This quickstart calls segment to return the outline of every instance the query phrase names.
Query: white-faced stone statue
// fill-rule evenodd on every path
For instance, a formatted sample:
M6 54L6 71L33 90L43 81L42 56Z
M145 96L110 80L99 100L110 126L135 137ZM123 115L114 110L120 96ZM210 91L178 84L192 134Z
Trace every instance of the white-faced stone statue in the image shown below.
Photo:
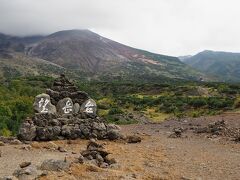
M80 111L86 114L95 116L97 111L97 107L96 103L93 99L89 99L85 101L81 106Z
M73 103L71 99L72 98L65 98L61 100L57 103L57 112L62 115L65 114L72 114L73 112Z
M51 104L50 97L48 94L43 94L45 93L41 94L40 94L35 97L35 100L33 106L34 110L39 113L46 113L55 114L56 112L56 108L55 106Z

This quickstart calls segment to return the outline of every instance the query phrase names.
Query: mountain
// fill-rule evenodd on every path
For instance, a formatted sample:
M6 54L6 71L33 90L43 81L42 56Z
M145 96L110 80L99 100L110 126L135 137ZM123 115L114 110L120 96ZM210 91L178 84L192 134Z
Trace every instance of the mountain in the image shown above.
M43 36L37 36L21 37L11 36L0 33L0 78L10 78L20 76L36 75L40 75L57 76L60 72L64 72L64 68L58 65L42 59L34 57L30 57L25 55L25 48L30 44L36 43L37 42L43 38Z
M21 56L25 60L30 61L34 64L37 62L36 59L40 60L41 58L43 64L47 62L56 68L61 68L74 74L78 77L89 79L111 80L156 81L160 81L163 79L198 80L203 75L189 66L184 64L176 57L162 55L153 53L146 51L133 48L108 39L88 30L68 30L64 31L60 31L46 36L16 37L0 34L0 58L12 57L12 59L16 59L16 52L18 53L17 57Z
M193 56L191 55L186 55L184 56L180 56L178 57L180 61L184 62L184 60L189 58Z
M20 53L8 53L3 55L2 56L0 52L0 78L9 78L21 76L37 75L56 76L60 73L62 73L66 70L64 68L60 66L42 59L25 56L24 54Z
M220 80L223 81L235 81L239 82L240 80L240 53L225 52L215 51L206 50L204 51L199 53L193 56L189 57L183 59L183 62L203 72L216 77Z

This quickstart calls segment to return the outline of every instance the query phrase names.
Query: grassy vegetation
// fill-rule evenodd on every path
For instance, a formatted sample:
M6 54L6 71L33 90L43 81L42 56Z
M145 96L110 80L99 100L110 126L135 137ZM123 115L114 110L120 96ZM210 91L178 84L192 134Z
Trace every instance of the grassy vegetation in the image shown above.
M210 115L220 113L224 111L231 110L238 111L240 107L240 84L209 83L183 82L167 82L159 84L150 83L148 84L121 82L83 82L75 81L80 90L86 91L91 97L97 101L98 107L98 114L106 118L109 122L113 122L117 124L126 124L137 122L133 115L134 113L140 113L157 122L161 121L171 116L182 117L195 117L203 115ZM53 79L48 77L39 76L37 77L31 77L10 79L2 81L0 85L0 135L16 135L20 124L23 119L33 114L32 105L34 98L37 94L44 92L46 88L51 86Z

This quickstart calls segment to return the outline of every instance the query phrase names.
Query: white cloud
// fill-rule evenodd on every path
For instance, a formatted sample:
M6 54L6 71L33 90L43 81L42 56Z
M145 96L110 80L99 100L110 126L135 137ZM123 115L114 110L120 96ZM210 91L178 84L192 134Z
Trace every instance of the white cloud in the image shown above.
M0 32L18 35L47 34L60 30L69 29L88 28L106 37L134 47L159 53L178 56L178 55L193 54L205 49L220 50L240 52L240 24L238 20L240 16L239 8L240 4L239 0L121 0L117 1L109 0L0 0Z

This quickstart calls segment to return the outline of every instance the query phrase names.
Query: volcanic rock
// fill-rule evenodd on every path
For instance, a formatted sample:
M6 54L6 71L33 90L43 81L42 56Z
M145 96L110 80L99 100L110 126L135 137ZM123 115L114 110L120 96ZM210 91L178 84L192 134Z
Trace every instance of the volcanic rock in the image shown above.
M130 143L137 143L141 142L141 137L140 137L136 135L130 135L132 136L127 136L127 142Z
M87 146L87 149L81 152L81 154L78 160L79 160L79 163L89 162L100 167L105 168L112 164L116 163L116 161L115 159L108 156L110 153L105 150L103 145L102 144L98 144L96 141L90 140Z
M32 162L22 162L19 166L22 168L24 168L32 164L30 163Z
M28 118L25 122L24 121L20 127L18 137L21 140L30 141L36 137L36 127L33 123L31 119L29 122Z
M84 102L81 106L80 111L85 114L91 117L95 117L96 116L97 108L96 102L92 99L88 99L88 100Z
M56 108L55 106L51 104L50 97L48 94L43 94L45 93L41 94L40 94L35 97L35 100L33 106L34 110L39 113L46 113L55 114L56 112Z
M73 103L71 99L72 98L65 98L61 100L57 103L57 111L60 115L67 114L72 114L73 112Z
M29 166L28 166L24 168L20 168L14 171L13 175L19 179L27 179L25 180L36 179L38 177L39 173L39 172L36 167L37 166L31 165Z
M69 163L62 160L59 160L50 159L46 160L42 163L40 168L41 170L54 171L60 171L64 170L65 171L69 169L70 165Z

